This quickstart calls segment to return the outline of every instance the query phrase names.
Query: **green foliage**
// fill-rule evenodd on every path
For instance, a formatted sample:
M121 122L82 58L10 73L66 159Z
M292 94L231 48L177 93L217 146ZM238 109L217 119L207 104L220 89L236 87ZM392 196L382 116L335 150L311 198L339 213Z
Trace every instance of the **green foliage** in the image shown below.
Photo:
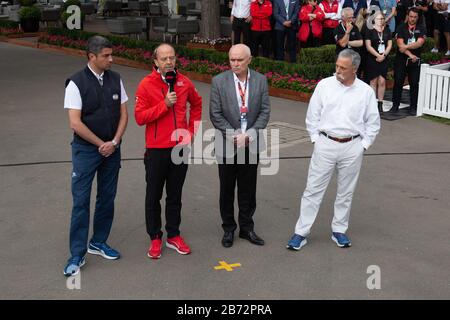
M336 45L325 45L325 46L314 48L304 48L300 49L300 52L298 56L299 62L302 64L312 64L331 63L335 63L336 56L335 51Z
M427 63L435 61L438 61L444 58L444 54L439 52L440 53L425 52L421 54L421 62L423 63Z
M331 75L335 72L334 57L334 45L307 51L304 57L308 58L309 63L294 64L282 61L277 61L261 57L257 57L252 59L251 67L260 72L265 74L271 72L275 73L297 75L306 79L320 79ZM205 49L194 49L179 45L174 45L177 54L189 60L207 61L214 64L223 65L228 64L228 53ZM112 43L115 46L121 46L132 49L140 49L152 52L159 44L159 42L155 42L139 40L119 36L105 35ZM65 36L73 40L86 40L97 33L74 30L67 30L56 28L49 28L47 32L51 35ZM203 63L200 63L190 66L190 70L200 72L211 73L211 66ZM324 53L320 53L321 59L317 59L313 62L314 56L321 48Z
M19 22L8 20L0 20L0 28L13 29L19 28Z
M19 11L19 15L20 19L33 19L40 20L41 14L41 13L38 7L32 6L28 6L30 7L22 7Z
M432 38L426 38L426 40L422 48L422 52L430 52L433 47L434 47L435 43L434 39Z

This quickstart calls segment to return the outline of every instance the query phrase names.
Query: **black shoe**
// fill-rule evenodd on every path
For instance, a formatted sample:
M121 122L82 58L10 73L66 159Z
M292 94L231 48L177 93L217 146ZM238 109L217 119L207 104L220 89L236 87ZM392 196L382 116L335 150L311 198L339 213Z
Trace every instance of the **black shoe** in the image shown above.
M397 106L394 107L394 106L387 112L390 114L398 114L399 112L399 107Z
M225 232L223 237L222 240L222 245L226 248L228 248L232 246L233 245L234 237L234 233L232 232L226 231L228 232Z
M253 231L249 231L245 232L241 231L239 233L239 237L247 240L256 245L260 245L261 246L265 244L264 240L257 236L255 232Z

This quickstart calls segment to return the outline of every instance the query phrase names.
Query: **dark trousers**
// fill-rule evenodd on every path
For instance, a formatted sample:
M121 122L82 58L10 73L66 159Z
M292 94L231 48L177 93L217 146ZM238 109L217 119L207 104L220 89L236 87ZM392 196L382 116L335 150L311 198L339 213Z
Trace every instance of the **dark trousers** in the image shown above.
M225 158L222 164L218 164L220 184L220 212L222 220L222 226L224 231L234 232L237 227L234 216L234 209L235 189L237 184L238 205L239 209L238 220L239 226L241 231L253 231L254 225L253 218L256 208L256 196L257 170L258 164L249 164L248 160L243 164L237 164L237 157L235 156L234 161L231 165Z
M399 107L405 78L408 74L408 80L410 87L410 111L412 112L417 110L417 104L419 87L420 67L418 63L406 66L406 60L402 59L395 59L394 77L393 100L393 111L397 111Z
M334 35L334 29L332 28L323 28L322 43L322 45L334 44L336 43Z
M97 242L106 242L109 236L114 216L114 200L116 195L119 171L121 158L120 147L109 157L103 157L98 151L97 146L72 143L72 161L73 165L71 185L73 202L70 231L70 250L72 256L85 256L87 249L87 245L89 230L90 202L92 183L95 176L97 173L97 190L92 241Z
M250 23L247 23L244 18L240 19L238 18L234 18L233 20L232 27L233 33L234 31L233 45L236 44L241 43L241 34L243 34L243 43L247 45L248 46L250 46Z
M156 238L161 238L163 234L161 230L161 207L160 202L165 184L166 187L166 206L165 210L167 238L171 238L180 234L179 228L181 221L182 195L182 191L188 167L187 163L174 164L171 158L172 148L159 149L153 148L146 150L144 161L146 172L146 189L145 210L146 226L147 232L152 240Z
M263 54L264 57L269 58L270 54L270 43L271 31L252 31L251 42L251 47L252 55L256 58L259 54L259 48L260 44L262 46Z
M296 35L297 37L297 30L293 30L292 28L286 28L283 30L276 30L276 60L284 60L285 42L286 39L286 45L290 60L291 64L296 62L297 40Z

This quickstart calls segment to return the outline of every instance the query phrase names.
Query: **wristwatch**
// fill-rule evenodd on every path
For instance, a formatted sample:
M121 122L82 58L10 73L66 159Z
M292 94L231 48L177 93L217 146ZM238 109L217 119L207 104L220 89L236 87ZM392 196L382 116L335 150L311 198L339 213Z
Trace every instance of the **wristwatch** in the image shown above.
M111 141L114 147L116 147L118 144L114 138L112 141Z

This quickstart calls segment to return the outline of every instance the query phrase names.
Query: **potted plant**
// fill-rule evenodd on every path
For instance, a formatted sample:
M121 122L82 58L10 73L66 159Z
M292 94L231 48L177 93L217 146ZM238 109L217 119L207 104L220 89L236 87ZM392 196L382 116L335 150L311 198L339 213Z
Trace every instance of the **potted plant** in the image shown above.
M26 32L37 32L39 29L39 25L40 21L41 13L39 8L35 6L23 6L19 11L20 24L23 31Z

